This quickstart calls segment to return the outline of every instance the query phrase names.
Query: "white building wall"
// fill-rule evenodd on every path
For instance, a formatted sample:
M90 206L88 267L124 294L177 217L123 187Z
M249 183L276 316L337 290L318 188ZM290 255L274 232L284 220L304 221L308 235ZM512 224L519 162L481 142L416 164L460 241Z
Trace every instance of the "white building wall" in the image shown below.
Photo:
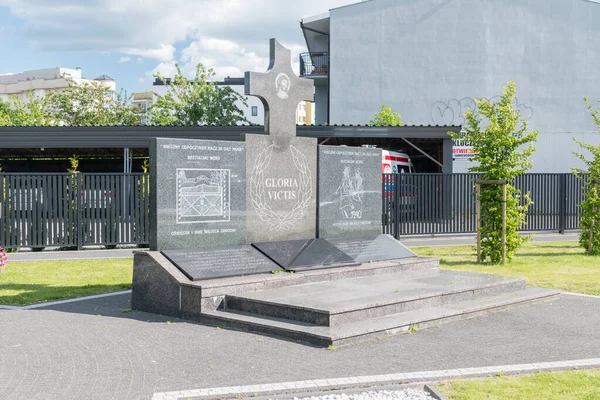
M27 100L26 91L33 91L34 96L38 97L42 97L54 91L60 91L68 87L68 81L69 79L78 84L82 84L88 82L100 83L108 87L114 92L117 84L113 81L97 81L82 78L82 73L81 69L53 68L49 69L29 71L20 73L0 76L0 100L9 101L11 95L16 95L23 100Z
M246 99L247 106L244 106L241 101L236 101L236 106L241 109L244 113L245 118L251 123L260 125L264 124L264 107L261 101L258 97L252 96L245 96L245 90L243 85L232 85L228 87L230 87L235 91L241 95ZM257 115L255 116L252 115L252 107L256 107Z
M366 124L383 103L399 111L407 124L464 124L462 113L473 104L472 98L499 96L508 79L516 82L519 105L531 128L541 130L532 172L569 172L571 167L580 164L571 153L576 147L572 140L574 135L592 143L600 143L600 138L582 99L587 96L594 100L600 99L600 4L585 0L374 0L331 10L331 124ZM455 172L459 171L464 162L455 164Z
M315 79L315 123L318 125L322 125L327 123L328 89L325 81L323 80Z

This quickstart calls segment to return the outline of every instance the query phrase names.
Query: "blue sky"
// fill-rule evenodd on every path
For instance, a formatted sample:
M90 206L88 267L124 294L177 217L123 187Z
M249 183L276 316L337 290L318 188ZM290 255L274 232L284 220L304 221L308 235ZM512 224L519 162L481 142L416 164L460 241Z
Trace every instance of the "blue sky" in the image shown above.
M173 0L167 2L163 0L0 0L0 74L15 73L30 70L57 67L72 68L81 67L85 78L94 78L105 73L117 81L117 89L123 88L130 92L151 90L152 73L159 70L165 77L173 74L175 61L179 63L186 74L192 75L198 62L215 69L218 77L239 76L246 70L265 70L268 65L268 38L275 37L292 50L293 57L305 49L299 22L301 18L322 13L333 8L353 3L359 0Z

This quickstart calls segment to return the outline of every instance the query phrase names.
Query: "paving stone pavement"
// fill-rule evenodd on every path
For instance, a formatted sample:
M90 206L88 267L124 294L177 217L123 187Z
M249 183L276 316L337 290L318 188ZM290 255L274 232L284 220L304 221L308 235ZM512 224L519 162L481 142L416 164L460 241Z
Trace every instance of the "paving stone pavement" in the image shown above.
M72 398L101 399L150 399L154 393L217 387L266 384L295 381L435 370L600 358L600 312L600 298L564 295L549 302L527 305L485 317L448 324L410 334L394 336L341 348L331 351L271 337L190 323L135 311L128 312L130 294L116 296L27 310L0 310L0 399L59 399Z
M423 246L438 247L468 245L476 245L476 235L436 235L435 237L423 235L420 236L407 236L400 238L400 241L408 247L419 247ZM550 232L550 233L539 232L533 233L521 233L523 234L532 235L532 242L537 243L560 242L579 241L579 232L570 231L563 234Z

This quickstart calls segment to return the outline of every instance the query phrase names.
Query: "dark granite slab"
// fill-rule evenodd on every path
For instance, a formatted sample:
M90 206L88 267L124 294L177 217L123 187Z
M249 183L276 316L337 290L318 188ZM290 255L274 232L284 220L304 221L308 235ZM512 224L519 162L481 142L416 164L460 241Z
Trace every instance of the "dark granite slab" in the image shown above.
M313 239L308 240L294 240L274 242L255 243L251 244L259 251L284 268L288 267L308 245Z
M291 271L300 271L352 265L356 265L354 259L347 254L324 239L311 239L307 240L299 240L259 243L253 243L253 246L280 266L285 269Z
M233 246L214 249L200 249L172 250L164 251L161 253L183 272L189 279L194 281L235 276L251 275L255 274L268 273L275 270L280 270L279 266L251 246L247 245Z
M363 263L373 261L380 261L394 259L400 259L404 258L417 257L415 253L389 235L380 235L371 238L353 239L343 239L329 240L333 245L353 258L355 262Z
M382 194L382 149L354 147L326 146L320 145L318 164L319 168L318 217L319 237L327 239L338 238L355 238L374 237L381 234Z
M166 250L221 247L227 245L246 245L245 212L246 182L246 148L244 143L221 141L155 138L150 140L151 206L150 234L151 248L155 250Z

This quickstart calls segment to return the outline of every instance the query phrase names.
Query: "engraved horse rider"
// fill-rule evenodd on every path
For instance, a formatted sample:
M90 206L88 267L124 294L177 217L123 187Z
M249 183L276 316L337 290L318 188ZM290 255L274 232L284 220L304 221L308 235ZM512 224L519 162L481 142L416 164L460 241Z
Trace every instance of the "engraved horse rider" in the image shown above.
M354 212L358 212L362 211L363 189L363 183L364 179L359 169L356 169L354 176L351 176L351 171L350 167L345 167L343 174L342 181L335 193L340 195L340 210L345 218L350 219Z

